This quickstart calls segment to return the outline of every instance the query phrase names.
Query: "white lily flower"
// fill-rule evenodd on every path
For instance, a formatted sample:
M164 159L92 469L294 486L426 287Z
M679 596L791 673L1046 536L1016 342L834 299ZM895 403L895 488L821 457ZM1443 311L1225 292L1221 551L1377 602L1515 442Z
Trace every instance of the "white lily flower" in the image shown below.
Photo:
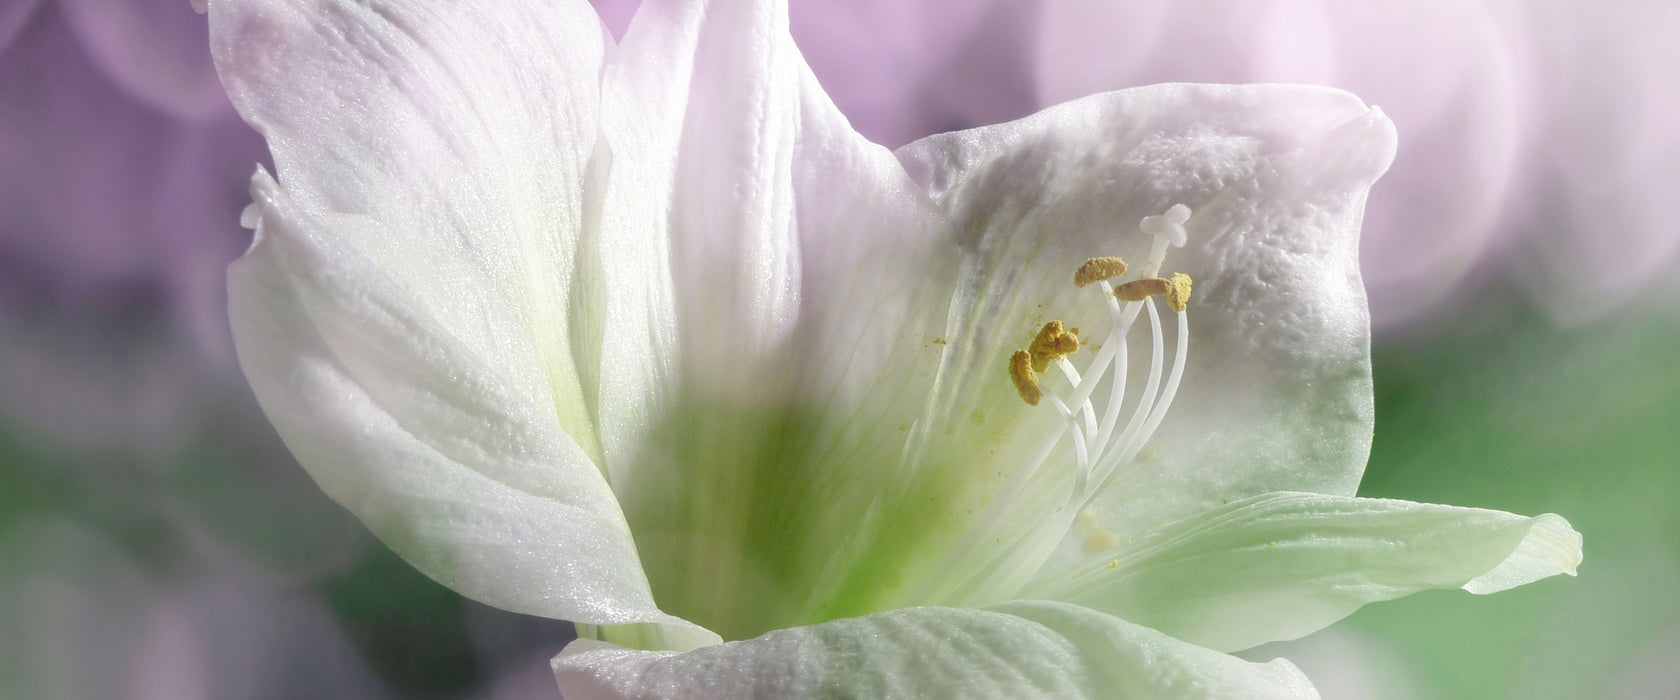
M417 568L465 595L508 610L575 621L584 636L554 662L567 696L796 694L1167 697L1313 697L1312 687L1288 661L1254 664L1221 653L1311 633L1365 604L1435 587L1490 592L1575 569L1581 540L1562 518L1354 498L1372 431L1367 312L1355 257L1365 191L1393 157L1394 130L1383 114L1336 90L1282 86L1159 86L1089 97L1014 123L926 139L892 153L857 136L817 86L788 37L784 2L648 1L616 47L584 1L211 0L213 46L224 81L241 113L269 139L280 179L259 172L253 183L256 243L230 271L233 324L242 365L281 436L322 487ZM1091 257L1125 258L1131 274L1078 287L1072 273ZM1051 319L1098 343L1067 355L1072 338L1031 342Z

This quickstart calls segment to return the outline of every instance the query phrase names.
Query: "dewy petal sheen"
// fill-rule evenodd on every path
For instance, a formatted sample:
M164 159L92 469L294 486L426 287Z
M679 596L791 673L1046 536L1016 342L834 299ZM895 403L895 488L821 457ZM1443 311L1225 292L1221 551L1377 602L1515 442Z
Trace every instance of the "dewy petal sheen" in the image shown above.
M1580 538L1562 519L1354 498L1372 432L1368 317L1355 252L1366 191L1394 156L1393 125L1347 93L1306 87L1165 85L1094 96L1009 124L932 137L892 153L857 136L817 85L788 36L785 3L649 0L615 47L583 1L211 0L212 40L218 68L239 112L268 139L279 175L253 178L255 244L228 274L240 363L281 437L322 487L418 569L468 596L508 609L575 621L584 637L555 661L567 695L958 694L972 696L1315 697L1313 689L1286 660L1254 665L1219 653L1309 633L1368 603L1434 587L1489 592L1575 569ZM1065 321L1063 349L1041 355L1046 405L1027 407L1004 369L1050 320ZM1099 255L1133 262L1116 285L1158 275L1172 302L1114 300L1107 280L1078 289L1072 271Z

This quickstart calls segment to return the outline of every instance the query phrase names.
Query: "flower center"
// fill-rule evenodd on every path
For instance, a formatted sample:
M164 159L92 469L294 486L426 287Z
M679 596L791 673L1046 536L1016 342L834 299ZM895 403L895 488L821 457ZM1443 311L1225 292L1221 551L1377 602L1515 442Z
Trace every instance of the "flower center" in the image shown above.
M1077 328L1068 330L1059 319L1046 323L1026 349L1018 350L1009 358L1008 375L1023 401L1034 407L1047 399L1062 418L1003 487L946 558L951 563L967 555L997 524L1065 436L1070 444L1076 468L1067 504L1057 513L1080 513L1123 464L1130 463L1153 435L1171 406L1186 365L1189 333L1187 311L1192 279L1181 272L1166 278L1159 277L1169 247L1182 247L1187 237L1184 225L1192 212L1185 205L1175 205L1161 215L1145 217L1139 223L1141 232L1154 238L1149 257L1133 280L1115 283L1129 268L1119 257L1092 257L1073 274L1076 287L1097 285L1106 300L1110 329L1082 373L1069 359L1081 349ZM1128 405L1129 333L1142 312L1149 318L1150 370L1124 424L1119 421ZM1166 366L1164 332L1155 297L1163 297L1177 317L1171 367ZM1039 377L1054 365L1067 384L1060 389ZM1106 397L1093 395L1110 370L1115 374L1107 384Z
M1127 273L1127 263L1116 257L1092 257L1074 273L1074 283L1081 288L1096 283L1106 297L1111 323L1109 333L1083 374L1066 358L1079 350L1077 331L1066 332L1058 319L1046 324L1028 349L1013 354L1008 373L1022 399L1034 406L1047 397L1065 421L1047 438L1034 463L1027 465L1017 477L1029 477L1064 435L1070 435L1078 472L1068 505L1083 508L1120 465L1131 461L1149 440L1170 407L1182 377L1188 346L1187 306L1191 291L1191 279L1181 272L1164 279L1158 276L1169 246L1182 246L1188 237L1183 226L1191 214L1187 206L1177 204L1161 215L1142 218L1139 230L1155 238L1149 259L1136 279L1115 285L1110 281ZM1139 313L1146 310L1151 330L1151 361L1149 374L1124 427L1116 432L1125 405L1129 356L1127 339ZM1162 295L1177 316L1173 361L1162 388L1164 349L1162 323L1154 300ZM1069 401L1039 382L1037 374L1045 371L1054 363L1069 385ZM1091 395L1109 370L1116 372L1100 411ZM1016 489L1006 489L1001 500L1007 500Z

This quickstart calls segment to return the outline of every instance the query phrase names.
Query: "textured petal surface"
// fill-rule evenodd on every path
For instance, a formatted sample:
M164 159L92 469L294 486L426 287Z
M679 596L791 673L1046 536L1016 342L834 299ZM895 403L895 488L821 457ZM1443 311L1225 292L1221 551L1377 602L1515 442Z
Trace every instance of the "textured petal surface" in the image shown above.
M652 601L626 525L600 473L557 423L544 388L524 383L450 334L434 313L365 256L341 243L344 237L390 235L375 220L347 215L313 216L294 205L264 172L252 186L261 211L256 244L230 270L233 327L242 365L265 411L295 456L329 495L359 516L383 540L417 568L464 595L514 611L593 623L669 623L679 630L690 626L659 613ZM692 645L716 638L691 628Z
M592 458L599 455L592 418L594 324L591 267L582 263L596 130L597 81L604 48L599 22L584 2L511 2L489 6L468 2L296 0L217 0L211 8L212 46L223 81L242 116L267 138L281 183L296 206L312 213L366 215L380 224L341 232L330 245L360 251L410 294L458 341L526 386L546 388L564 429Z
M1289 86L1161 85L1086 98L1013 123L933 137L900 149L899 157L946 209L964 261L945 338L951 344L933 400L985 416L973 426L959 425L950 446L985 445L998 459L976 478L1020 469L1030 446L1060 421L1045 407L1030 408L1013 396L1004 361L1048 318L1087 328L1086 338L1102 338L1108 316L1101 292L1075 289L1070 274L1090 255L1119 255L1137 264L1146 259L1151 241L1139 232L1139 221L1181 203L1192 209L1186 246L1166 254L1164 272L1187 272L1195 281L1187 364L1175 404L1136 461L1120 465L1072 530L1073 509L1057 510L1044 499L1067 497L1073 460L1066 442L1052 454L1043 475L1060 483L1013 496L1022 507L979 525L995 543L1020 542L1014 562L964 564L998 580L975 587L981 596L948 601L970 605L1013 592L1002 578L1030 568L1026 554L1051 546L1030 541L1068 533L1059 556L1077 558L1093 532L1133 534L1201 512L1220 503L1278 489L1352 495L1368 454L1372 422L1367 315L1357 264L1357 237L1365 194L1394 153L1394 129L1381 113L1336 90ZM1133 394L1148 371L1148 352L1132 352Z
M1328 625L1368 603L1397 598L1424 590L1462 588L1478 594L1496 592L1558 574L1573 574L1581 559L1581 536L1559 515L1525 517L1498 511L1304 493L1272 493L1232 504L1138 536L1088 558L1081 567L1053 572L1029 586L1024 595L1051 597L1093 607L1160 630L1189 642L1227 651L1303 636Z
M969 698L1317 698L1311 685L1289 662L1252 663L1178 641L1158 632L1077 606L1036 601L1007 603L991 610L915 608L773 632L755 638L681 654L631 651L586 640L575 643L553 662L563 695L569 699L614 698L866 697L870 698L960 697Z
M669 623L688 630L654 608L629 532L602 474L592 412L597 313L588 235L603 31L585 3L344 3L324 0L266 3L230 1L212 4L213 48L236 107L270 142L282 185L257 177L262 238L232 272L232 308L240 359L266 411L296 456L323 487L418 568L464 594L503 608L590 623ZM691 628L683 647L716 638Z

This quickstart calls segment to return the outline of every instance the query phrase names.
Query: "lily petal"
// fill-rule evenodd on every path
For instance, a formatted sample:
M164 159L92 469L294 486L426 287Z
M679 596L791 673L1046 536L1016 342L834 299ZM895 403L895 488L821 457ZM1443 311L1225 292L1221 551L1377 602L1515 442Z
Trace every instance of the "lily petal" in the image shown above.
M252 187L260 215L254 247L229 270L233 328L240 361L262 406L294 455L330 496L353 512L393 549L421 571L466 596L513 611L592 623L655 623L669 626L668 643L688 647L717 641L715 636L658 611L639 567L630 533L599 471L557 423L543 388L530 386L450 334L435 312L353 247L341 245L346 238L391 236L376 220L350 215L315 216L296 205L266 173L259 172Z
M1318 698L1316 691L1296 667L1281 659L1261 665L1177 641L1159 632L1074 605L1021 600L990 609L914 608L772 632L756 638L684 653L630 651L586 639L575 642L553 661L562 694L569 698L643 698L680 696L702 698L772 697L1159 698Z
M836 617L814 609L855 561L844 544L894 477L907 422L914 418L937 366L944 302L925 304L952 275L939 265L940 240L931 202L911 181L891 153L856 134L814 81L788 36L783 2L656 2L642 6L604 72L602 131L612 155L600 242L606 293L599 422L611 480L638 540L655 594L666 608L733 638L746 638L797 620Z
M1167 253L1164 272L1187 271L1196 282L1187 368L1177 399L1141 458L1121 467L1088 507L1108 532L1138 532L1202 512L1220 502L1275 490L1309 490L1352 495L1368 454L1373 416L1368 354L1369 321L1357 265L1357 235L1367 189L1394 156L1394 131L1387 118L1342 91L1296 86L1159 85L1082 99L1013 123L932 137L902 148L897 155L953 218L969 266L956 294L948 339L961 355L945 362L958 376L946 386L968 394L956 402L1019 424L1026 436L1042 435L1054 421L1048 410L1026 419L1002 372L1008 354L1049 317L1087 326L1106 321L1100 295L1073 288L1070 275L1087 256L1120 255L1136 264L1146 259L1150 241L1138 233L1139 221L1181 203L1190 207L1188 246ZM1058 535L1073 513L1053 527L1037 526L1029 515L1047 511L1040 502L999 520L990 532L1003 541ZM1078 558L1089 535L1074 528L1058 556ZM1147 375L1147 352L1133 352L1132 377ZM1040 490L1040 499L1068 493L1066 486ZM1012 457L1026 452L1017 447L997 450Z
M1306 493L1270 493L1239 502L1166 526L1089 557L1079 568L1048 572L1023 592L1089 606L1149 626L1186 641L1224 651L1237 651L1268 642L1298 638L1331 624L1368 603L1402 597L1422 590L1462 588L1476 594L1492 593L1558 574L1573 574L1581 559L1581 536L1556 514L1527 517L1489 510Z
M220 75L239 113L266 138L289 199L308 212L368 216L379 224L341 231L327 245L357 250L412 296L458 341L528 386L547 388L565 431L598 463L600 452L589 407L594 403L595 278L580 258L594 175L589 167L597 142L598 75L605 46L598 20L582 0L551 2L524 0L486 5L464 2L309 0L215 0L211 7L212 48Z
M299 460L321 485L420 570L469 596L506 609L593 624L653 623L668 626L668 643L681 647L715 641L716 636L660 612L654 605L625 522L604 480L592 412L598 292L584 237L595 178L597 82L605 43L598 22L583 2L462 3L215 0L211 8L213 53L236 107L269 141L283 184L256 177L259 240L230 273L230 302L240 360L263 406Z

